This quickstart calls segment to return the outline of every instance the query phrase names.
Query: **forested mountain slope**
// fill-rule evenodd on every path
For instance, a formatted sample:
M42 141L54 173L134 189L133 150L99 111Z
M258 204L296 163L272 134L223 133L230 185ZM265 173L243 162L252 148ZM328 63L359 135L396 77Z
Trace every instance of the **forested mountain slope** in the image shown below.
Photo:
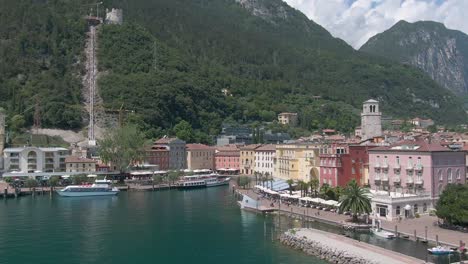
M216 135L223 120L233 120L239 122L272 121L280 111L298 111L302 119L301 126L306 129L329 127L350 131L358 122L358 110L362 102L369 98L381 99L384 113L398 117L428 117L444 123L452 123L466 120L466 116L458 99L417 69L355 51L343 41L332 37L328 32L279 0L108 0L100 7L118 7L124 10L124 26L104 25L100 28L99 47L100 76L99 87L106 107L117 108L124 104L126 109L136 110L130 119L147 128L154 128L154 134L171 127L181 120L188 120L195 129ZM30 125L34 111L21 112L34 105L37 99L30 99L35 93L43 106L44 126L75 127L81 124L65 122L79 118L81 60L86 27L82 17L89 9L89 1L57 0L53 1L1 0L0 21L5 25L0 28L0 105L6 108L9 116L22 113ZM316 95L322 96L322 100L313 100ZM56 107L66 111L55 111Z

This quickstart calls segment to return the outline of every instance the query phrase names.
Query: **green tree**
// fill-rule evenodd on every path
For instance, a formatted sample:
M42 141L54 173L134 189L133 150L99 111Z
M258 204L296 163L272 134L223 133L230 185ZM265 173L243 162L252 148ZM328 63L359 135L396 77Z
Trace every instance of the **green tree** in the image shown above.
M73 175L72 178L72 184L76 185L80 185L88 182L88 180L87 176L83 174L78 174L80 175Z
M468 226L468 185L462 185L448 184L440 196L438 201L436 205L436 215L440 218L444 220L448 224L453 225L453 224L457 225Z
M59 177L57 176L53 176L49 178L48 182L49 186L54 187L58 185L59 181Z
M435 125L431 125L427 127L428 132L432 133L436 133L437 131L437 126Z
M193 129L191 125L187 121L183 120L176 125L175 125L173 129L176 136L176 137L189 143L193 142L194 136Z
M289 190L291 196L292 194L292 192L294 181L295 180L289 179L285 182L289 185Z
M170 184L174 185L174 184L183 174L182 172L178 171L177 171L173 170L175 171L170 171L168 174L168 179L170 183Z
M239 176L237 179L237 183L240 187L244 188L250 184L251 180L252 179L248 176Z
M37 187L38 185L38 184L37 180L30 178L26 180L25 185L26 187L31 189Z
M20 132L23 128L24 130L25 124L25 120L23 115L15 115L11 118L10 123L10 129L14 132Z
M305 196L305 192L307 187L306 188L306 184L303 180L299 180L297 183L300 189L301 194L301 198L303 196Z
M340 212L351 211L353 223L358 221L358 214L367 213L371 213L371 202L370 193L369 189L361 187L358 184L355 180L351 180L347 185L343 191L343 193L340 198L341 203L339 208Z
M110 163L118 168L120 172L124 171L131 165L144 159L144 149L147 143L144 134L139 131L135 125L127 125L116 129L114 129L107 133L102 140L98 140L99 154L103 162Z

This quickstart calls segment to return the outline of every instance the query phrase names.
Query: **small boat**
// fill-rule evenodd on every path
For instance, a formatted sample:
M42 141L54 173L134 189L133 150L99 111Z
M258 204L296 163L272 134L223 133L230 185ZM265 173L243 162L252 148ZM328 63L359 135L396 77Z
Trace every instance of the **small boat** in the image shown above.
M438 247L435 247L428 249L429 252L434 255L446 255L451 254L455 251L451 249L446 247L440 246L436 246Z
M71 197L75 197L96 196L108 196L115 195L119 192L118 188L114 187L112 187L108 184L104 184L98 183L100 184L84 185L72 185L68 186L61 190L57 190L57 192L60 196Z
M395 237L395 235L393 233L382 230L384 229L378 228L371 228L371 232L375 235L382 238L391 239Z

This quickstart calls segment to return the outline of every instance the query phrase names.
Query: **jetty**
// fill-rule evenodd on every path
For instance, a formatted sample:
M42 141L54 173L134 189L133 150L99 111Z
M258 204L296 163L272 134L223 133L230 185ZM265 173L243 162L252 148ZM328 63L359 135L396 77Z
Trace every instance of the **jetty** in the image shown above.
M280 241L284 244L293 248L333 263L343 264L348 263L360 263L385 264L389 263L396 264L411 264L422 263L422 260L405 255L369 244L360 242L356 240L330 233L314 229L299 228L301 229L293 229L289 230L280 236Z

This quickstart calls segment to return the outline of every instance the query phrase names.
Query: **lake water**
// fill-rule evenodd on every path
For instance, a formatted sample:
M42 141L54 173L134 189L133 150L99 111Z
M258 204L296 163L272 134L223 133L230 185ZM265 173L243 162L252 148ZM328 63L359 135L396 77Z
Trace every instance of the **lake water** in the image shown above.
M309 223L271 215L266 216L240 210L228 186L190 191L122 192L117 197L94 197L72 198L41 196L29 196L16 199L0 200L0 263L45 263L49 264L98 263L182 263L213 263L220 264L260 263L277 264L302 263L321 264L326 262L283 246L275 238L278 231L293 227L307 226L336 233L342 232L340 229L320 223ZM357 238L387 248L425 259L427 247L423 244L402 240L387 241L365 234L350 234ZM448 258L433 259L429 256L431 262L448 263Z

